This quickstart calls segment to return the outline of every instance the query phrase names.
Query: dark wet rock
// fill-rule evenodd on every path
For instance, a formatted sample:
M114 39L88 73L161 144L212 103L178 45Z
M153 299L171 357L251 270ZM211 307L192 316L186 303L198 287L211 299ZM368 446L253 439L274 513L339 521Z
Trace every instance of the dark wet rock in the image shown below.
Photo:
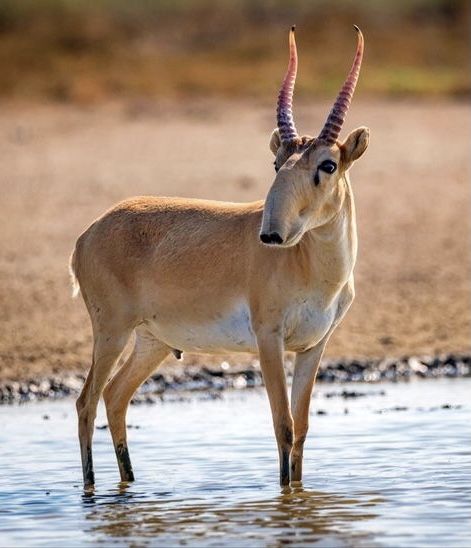
M261 372L249 369L250 370L245 370L243 373L246 379L248 387L252 387L259 386L263 383L262 378Z
M206 392L208 393L203 393L198 396L198 400L201 401L210 401L222 399L222 396L220 392Z
M470 375L471 367L471 354L448 353L435 356L404 356L397 358L367 359L348 359L326 360L322 363L317 377L319 382L334 383L352 382L375 383L385 381L406 381L412 378L438 378L443 377L456 378ZM215 398L218 393L226 389L242 389L263 386L263 379L258 361L254 361L250 366L238 367L223 361L219 366L198 367L193 365L183 366L174 371L163 371L155 374L147 380L133 399L133 404L167 401L162 396L178 392L202 392L210 394ZM0 404L10 404L79 395L85 379L83 374L69 374L61 376L56 374L47 378L24 381L6 381L0 385ZM363 391L345 390L326 395L326 397L358 398L368 394ZM287 358L286 367L288 378L292 377L294 364Z
M341 397L345 399L350 398L355 398L362 397L366 396L366 393L362 392L354 391L349 391L345 390L341 393Z
M101 425L97 425L96 428L98 430L107 430L109 429L109 425L108 424L105 424ZM138 425L129 424L125 427L128 429L140 429L140 426Z
M439 406L433 406L428 408L420 407L416 407L414 411L421 412L433 412L445 409L448 410L457 410L462 409L463 406L460 404L456 405L444 404ZM376 410L375 413L380 414L392 412L400 412L414 410L406 406L395 406L395 407Z
M203 372L211 377L217 377L221 378L224 377L225 373L224 370L209 369L205 367L203 367Z
M409 409L409 407L405 406L393 406L395 407L382 409L375 411L375 413L380 414L391 412L399 412L408 411Z

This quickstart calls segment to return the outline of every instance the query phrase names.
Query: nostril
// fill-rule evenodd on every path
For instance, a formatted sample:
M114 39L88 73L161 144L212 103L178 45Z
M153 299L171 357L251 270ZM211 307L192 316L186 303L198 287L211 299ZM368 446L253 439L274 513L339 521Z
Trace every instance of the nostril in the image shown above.
M283 239L281 237L277 232L273 232L271 235L271 241L272 243L281 244L283 243Z
M263 243L266 244L279 244L283 243L283 239L281 237L277 232L275 232L268 234L264 233L260 234L260 238Z
M263 233L261 234L260 235L260 239L263 243L267 244L271 242L271 238L270 235Z

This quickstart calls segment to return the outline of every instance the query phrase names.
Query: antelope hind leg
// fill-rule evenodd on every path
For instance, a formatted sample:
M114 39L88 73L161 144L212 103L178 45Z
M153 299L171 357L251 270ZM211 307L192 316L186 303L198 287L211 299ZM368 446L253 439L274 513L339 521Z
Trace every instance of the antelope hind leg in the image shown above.
M121 480L126 482L135 481L128 449L126 425L126 415L129 403L138 387L150 376L169 353L171 349L159 341L144 327L137 327L136 332L136 339L133 351L127 360L109 382L104 391L104 397L108 422L114 445L120 473Z
M81 393L76 404L79 427L79 436L84 484L86 488L93 486L95 482L92 453L92 442L97 405L105 385L114 366L125 347L130 335L130 330L118 334L108 331L95 335L92 365Z

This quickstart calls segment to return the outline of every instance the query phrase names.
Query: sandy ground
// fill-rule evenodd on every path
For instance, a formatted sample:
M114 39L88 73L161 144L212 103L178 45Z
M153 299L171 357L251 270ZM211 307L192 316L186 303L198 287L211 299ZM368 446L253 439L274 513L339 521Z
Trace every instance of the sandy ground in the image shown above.
M273 112L264 106L236 103L194 104L179 108L136 103L89 110L68 106L11 106L4 110L0 126L1 157L0 280L0 378L23 378L63 371L89 368L92 335L83 302L71 300L67 263L76 238L92 220L119 199L138 194L178 195L240 201L264 198L274 175L268 141L273 125ZM332 338L328 351L329 356L379 356L468 350L470 346L470 211L468 107L461 103L359 102L354 104L343 134L359 125L369 125L373 136L367 155L351 170L359 223L360 250L356 271L357 298L348 316ZM317 104L297 108L298 129L315 134L329 107ZM184 357L189 364L193 356Z

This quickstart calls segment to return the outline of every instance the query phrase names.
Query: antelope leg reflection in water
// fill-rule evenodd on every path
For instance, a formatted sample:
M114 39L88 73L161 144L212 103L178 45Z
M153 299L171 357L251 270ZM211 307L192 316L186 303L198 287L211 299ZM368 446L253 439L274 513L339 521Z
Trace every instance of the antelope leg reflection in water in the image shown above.
M87 519L91 522L91 532L116 540L124 538L128 541L150 538L156 540L167 538L177 543L180 539L189 542L218 540L219 545L266 540L268 531L281 543L296 540L303 543L311 543L325 539L337 540L348 539L349 543L368 539L368 533L355 531L355 522L373 519L377 516L372 509L379 500L372 495L356 498L316 491L286 487L279 495L269 499L242 501L237 504L228 504L223 497L217 497L210 502L169 501L164 495L160 501L142 501L124 486L114 497L91 496L86 498Z

